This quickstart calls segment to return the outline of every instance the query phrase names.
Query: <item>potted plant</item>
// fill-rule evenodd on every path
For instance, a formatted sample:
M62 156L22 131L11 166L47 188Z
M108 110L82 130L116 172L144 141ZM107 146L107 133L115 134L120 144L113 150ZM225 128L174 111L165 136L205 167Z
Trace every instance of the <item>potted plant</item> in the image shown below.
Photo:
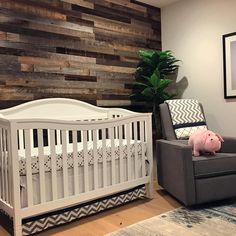
M134 87L134 94L131 95L131 99L138 101L146 102L147 106L147 110L152 109L155 127L156 134L156 138L161 138L161 130L159 110L159 105L165 101L165 100L173 98L176 94L169 94L166 89L172 81L171 79L168 79L168 76L175 74L179 66L178 65L179 60L174 57L171 51L162 51L149 50L145 51L140 49L139 53L141 60L138 65L135 76L136 80Z

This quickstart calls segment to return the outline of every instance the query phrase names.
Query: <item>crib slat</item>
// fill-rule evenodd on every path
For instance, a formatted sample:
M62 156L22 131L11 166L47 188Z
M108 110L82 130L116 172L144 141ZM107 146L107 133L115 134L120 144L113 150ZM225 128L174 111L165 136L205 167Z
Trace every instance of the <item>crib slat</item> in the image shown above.
M50 147L51 138L49 137L51 136L50 133L50 129L47 129L47 135L48 147Z
M22 150L24 149L24 133L22 129L20 129L19 131L18 129L19 141L19 149Z
M61 131L60 130L56 130L56 144L59 145L61 144Z
M6 129L3 129L3 147L4 163L4 173L5 189L5 201L8 202L9 202L9 195L8 188L9 190L8 181L8 164L7 160L8 156L7 155L6 140Z
M65 130L62 130L62 150L63 166L63 184L64 194L64 198L68 196L68 173L67 156L67 138L66 136L67 134Z
M131 124L129 123L130 124L126 124L126 134L127 150L127 167L128 177L128 181L132 180L131 179L131 162L130 147L130 139L131 135L130 134L131 128Z
M6 198L6 194L5 189L6 189L5 184L5 162L4 157L5 159L4 146L4 129L1 128L1 152L2 150L1 155L1 161L2 171L1 175L2 189L2 198L5 202Z
M84 130L83 133L83 144L84 160L84 186L85 192L88 192L89 190L89 184L88 177L89 179L88 170L88 148L87 144L88 146L87 139L87 131Z
M66 130L66 143L69 144L69 132L70 131Z
M135 179L138 178L138 145L137 141L138 143L137 130L137 122L134 122L134 157L135 161L134 159L135 163Z
M12 193L13 194L11 186L13 186L12 177L12 163L11 152L9 150L10 146L9 148L11 142L9 132L10 134L9 130L5 130L7 131L7 151L8 161L7 159L8 163L8 178L9 194L9 202L11 206L13 203L12 199L13 199Z
M120 179L120 183L124 182L124 167L123 152L123 127L121 126L119 126L119 169Z
M93 130L93 148L94 164L94 189L95 191L98 187L98 157L97 150L98 152L97 145L97 141L98 139L97 132L98 134L97 130Z
M30 129L30 137L31 149L35 148L34 147L34 142L33 133L33 129Z
M3 193L4 189L3 186L3 157L2 153L3 155L2 142L2 130L0 127L0 166L1 164L0 173L0 198L3 199Z
M24 130L25 132L25 148L26 166L26 171L27 189L27 193L28 207L32 206L33 204L33 191L32 176L31 159L31 137L30 130Z
M110 127L110 132L111 148L111 161L112 177L112 185L116 184L115 183L115 150L114 135L114 128L116 127L112 127L111 129Z
M92 130L89 130L88 133L88 140L91 141L92 141Z
M119 127L117 125L115 128L115 133L114 138L117 139L118 139L118 137ZM120 116L116 115L116 118Z
M78 171L78 156L77 139L77 132L78 131L74 130L72 132L73 149L73 157L74 173L74 193L76 196L79 192L79 183L78 178L79 180Z
M3 139L3 129L0 129L1 144L0 142L1 146L1 164L2 168L1 179L2 193L1 197L4 201L6 199L5 196L5 186L4 175L5 177L4 172L5 172L4 159L4 154Z
M102 159L103 165L103 187L106 187L107 185L107 159L106 144L106 130L104 129L102 129L102 145L103 161Z
M51 160L51 166L52 182L52 199L55 200L58 198L57 193L57 171L56 162L57 160L55 148L55 130L50 130L49 132L50 140L50 144Z
M146 173L145 175L145 157L144 142L144 121L140 121L140 137L141 141L142 157L142 177L145 177Z
M42 129L38 129L37 131L38 141L38 150L39 166L39 170L40 188L40 197L41 203L44 203L46 201L45 192L45 175L44 158L43 141L43 133Z

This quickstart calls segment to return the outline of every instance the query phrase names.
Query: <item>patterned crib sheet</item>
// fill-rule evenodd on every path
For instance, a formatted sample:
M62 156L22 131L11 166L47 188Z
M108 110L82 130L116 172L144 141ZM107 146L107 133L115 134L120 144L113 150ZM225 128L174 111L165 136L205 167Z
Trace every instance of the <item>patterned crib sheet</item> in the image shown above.
M31 166L32 174L36 174L39 173L39 163L38 148L33 148L31 156ZM52 167L51 164L51 156L50 147L44 147L44 166L45 172L50 172ZM20 149L18 153L19 157L19 165L20 175L22 176L26 175L26 164L25 151ZM56 170L63 170L63 161L62 146L58 144L55 149L56 153ZM73 168L74 164L73 153L73 144L67 144L67 168ZM78 143L77 148L78 166L84 166L84 156L83 143ZM91 140L88 144L88 151L87 155L88 159L88 164L91 165L94 163L94 155L93 144ZM97 153L98 163L101 163L103 159L103 155L102 140L98 140L97 145ZM112 155L111 144L111 140L107 139L106 142L106 157L107 161L111 161ZM114 139L114 150L115 160L120 158L120 153L119 139ZM122 154L124 159L127 158L128 150L127 144L127 140L124 139L122 145ZM131 159L135 154L135 144L134 140L130 140L130 150L129 148ZM141 141L137 141L137 151L138 155L142 155L142 145ZM144 153L146 153L146 143L143 144L144 149Z

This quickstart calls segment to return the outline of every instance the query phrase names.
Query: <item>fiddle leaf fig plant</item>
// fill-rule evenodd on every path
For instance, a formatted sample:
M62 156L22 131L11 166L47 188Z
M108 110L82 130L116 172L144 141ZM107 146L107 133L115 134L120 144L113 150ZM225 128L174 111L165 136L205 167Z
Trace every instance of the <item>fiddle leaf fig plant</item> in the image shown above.
M148 107L151 107L153 114L154 121L156 129L157 138L161 138L161 131L159 109L159 104L163 103L166 100L173 98L176 95L172 94L169 94L166 90L170 83L172 83L172 80L168 79L168 76L174 74L177 70L179 66L178 65L179 60L178 60L173 56L171 51L166 51L160 52L152 50L145 51L140 49L139 53L141 60L138 64L135 76L136 80L134 86L134 94L131 95L131 99L138 101L142 101L146 102Z

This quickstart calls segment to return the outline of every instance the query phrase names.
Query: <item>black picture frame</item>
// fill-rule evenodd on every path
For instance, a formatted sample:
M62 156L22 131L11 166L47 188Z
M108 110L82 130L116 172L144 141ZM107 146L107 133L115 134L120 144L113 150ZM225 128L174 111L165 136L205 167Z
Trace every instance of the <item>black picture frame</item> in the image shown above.
M236 31L232 33L226 34L222 36L223 46L223 64L224 82L224 98L227 99L236 98Z

